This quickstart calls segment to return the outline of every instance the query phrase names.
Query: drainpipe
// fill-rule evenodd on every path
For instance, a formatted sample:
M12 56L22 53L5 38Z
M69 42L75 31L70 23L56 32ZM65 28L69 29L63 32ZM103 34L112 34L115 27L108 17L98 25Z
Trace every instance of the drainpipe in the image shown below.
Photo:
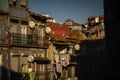
M7 42L8 46L8 66L10 69L10 63L11 65L10 60L10 51L11 39L9 28L7 27L6 31L7 39L6 37L8 44Z

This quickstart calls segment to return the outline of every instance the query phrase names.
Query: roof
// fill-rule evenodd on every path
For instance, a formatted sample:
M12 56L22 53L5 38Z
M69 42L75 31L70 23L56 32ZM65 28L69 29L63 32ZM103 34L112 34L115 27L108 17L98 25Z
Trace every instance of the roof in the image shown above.
M104 15L99 15L101 16L90 16L89 15L88 20L93 20L97 17L98 17L100 21L104 21Z
M50 22L46 22L46 27L50 27L51 29L51 31L50 36L54 38L56 39L54 40L64 40L69 34L69 27L65 25L57 23Z
M64 23L71 22L73 24L68 24L69 27L70 26L74 26L72 27L77 26L81 26L81 24L73 21L74 20L68 19L67 18L63 24L67 25L67 24Z
M74 22L73 22L71 26L81 26L81 24Z
M30 16L31 16L37 20L42 20L53 19L52 17L45 16L37 13L31 12L33 11L28 11Z
M73 22L73 20L71 19L66 19L65 22Z
M79 30L72 30L69 34L67 38L73 40L80 42L78 41L82 40L86 40L87 38L85 34Z
M104 15L100 15L99 17L100 21L104 21Z

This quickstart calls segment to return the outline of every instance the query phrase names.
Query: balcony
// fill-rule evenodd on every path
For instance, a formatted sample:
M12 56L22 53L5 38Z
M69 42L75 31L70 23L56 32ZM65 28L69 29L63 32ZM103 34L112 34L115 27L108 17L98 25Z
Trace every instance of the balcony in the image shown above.
M46 40L45 40L44 36L39 36L36 34L25 34L15 33L11 33L11 37L10 46L17 47L15 46L20 47L27 47L32 48L30 47L38 48L36 47L40 48L38 47L44 48L48 47L47 46Z

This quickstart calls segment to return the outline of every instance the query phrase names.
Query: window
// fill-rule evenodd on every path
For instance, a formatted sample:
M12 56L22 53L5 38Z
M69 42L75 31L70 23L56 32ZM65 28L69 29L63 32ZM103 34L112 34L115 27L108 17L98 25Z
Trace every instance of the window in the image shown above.
M10 21L10 22L15 23L19 23L19 20L11 18Z
M28 25L28 21L22 20L19 22L24 25Z
M6 35L5 31L5 27L4 20L0 20L0 39L5 39L5 35Z

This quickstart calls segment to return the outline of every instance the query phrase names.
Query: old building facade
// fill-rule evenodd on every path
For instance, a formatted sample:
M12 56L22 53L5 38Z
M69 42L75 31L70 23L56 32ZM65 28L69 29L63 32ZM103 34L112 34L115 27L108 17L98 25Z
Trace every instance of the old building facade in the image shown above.
M80 40L88 40L88 37L90 40L99 39L103 39L104 37L104 31L103 16L99 17L100 21L95 22L97 17L89 18L87 26L79 24L70 19L67 19L64 24L55 23L53 22L48 22L50 21L48 20L53 21L53 17L41 15L33 12L28 9L28 0L0 0L0 3L2 3L2 5L0 5L0 79L5 80L17 80L18 76L17 73L32 73L32 80L51 80L58 79L58 78L62 80L78 80L78 76L80 76L76 74L76 65L78 70L79 64L78 66L77 59L80 54L81 44ZM9 71L5 71L4 68L8 70ZM35 74L37 76L34 76L34 72ZM8 76L6 77L1 77L3 76ZM96 37L91 37L91 36L95 36ZM15 74L12 73L15 72ZM102 33L103 30L103 35Z
M36 79L35 80L41 79L45 79L46 80L47 77L45 77L47 74L47 70L46 72L47 65L50 61L51 60L47 59L47 49L48 45L46 35L45 28L45 24L47 19L51 19L51 17L47 17L39 14L37 14L28 10L28 0L1 0L1 3L4 3L4 5L1 5L0 8L0 63L1 67L4 67L11 70L11 71L18 72L24 72L22 73L29 72L36 72L38 76L34 78ZM5 79L7 78L5 78L1 77L4 76L3 72L0 73L0 78ZM9 72L8 76L10 80L10 78L9 73L12 77L14 75ZM31 62L32 58L34 58L34 62ZM4 7L7 6L7 8ZM7 75L7 72L6 73Z

